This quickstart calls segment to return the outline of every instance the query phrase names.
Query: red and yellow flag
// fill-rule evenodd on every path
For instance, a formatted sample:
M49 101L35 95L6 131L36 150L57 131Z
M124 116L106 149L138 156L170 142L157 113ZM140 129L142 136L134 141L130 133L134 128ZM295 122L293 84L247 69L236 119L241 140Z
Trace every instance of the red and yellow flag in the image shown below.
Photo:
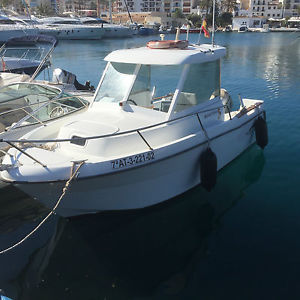
M207 26L207 23L205 19L204 18L202 24L201 29L204 33L204 36L207 38L211 37L210 36Z

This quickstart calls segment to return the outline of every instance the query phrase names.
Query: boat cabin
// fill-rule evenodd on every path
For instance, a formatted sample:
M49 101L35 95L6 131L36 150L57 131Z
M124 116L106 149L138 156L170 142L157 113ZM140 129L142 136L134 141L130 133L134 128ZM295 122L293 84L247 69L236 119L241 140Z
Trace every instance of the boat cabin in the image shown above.
M113 103L117 104L125 110L129 107L134 110L135 106L158 111L164 114L166 120L191 112L193 112L210 99L217 98L220 94L220 58L225 55L225 48L219 46L205 45L191 45L183 49L152 49L145 47L134 49L117 50L108 55L105 59L108 63L101 79L95 95L94 102L91 109L98 103Z

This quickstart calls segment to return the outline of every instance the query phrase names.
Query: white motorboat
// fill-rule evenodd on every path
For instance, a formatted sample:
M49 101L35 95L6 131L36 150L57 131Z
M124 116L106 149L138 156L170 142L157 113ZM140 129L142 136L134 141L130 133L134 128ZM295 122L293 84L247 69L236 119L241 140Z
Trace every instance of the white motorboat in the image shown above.
M134 30L129 27L123 26L124 25L111 24L99 18L85 17L84 18L80 18L80 21L85 25L99 27L103 28L104 32L105 32L103 37L106 38L119 38L132 37L134 32Z
M244 33L249 31L248 27L245 25L243 25L239 27L238 32L239 33Z
M221 31L226 32L232 32L233 30L232 29L232 25L228 25Z
M263 148L267 143L267 132L263 100L241 99L240 107L236 111L231 111L230 98L227 92L220 87L220 60L226 53L225 48L215 45L202 45L189 45L184 49L151 49L147 47L114 51L104 58L108 62L98 86L93 102L86 111L62 121L58 127L55 123L37 128L18 139L2 140L12 146L2 162L1 180L15 185L50 208L57 204L66 182L70 177L70 171L80 166L75 179L56 210L62 216L73 216L110 210L139 209L157 204L185 192L201 183L208 190L212 189L216 181L217 172L234 159L252 144L256 141Z
M37 25L40 34L43 34L55 36L59 40L98 40L102 39L105 33L104 29L99 26L85 25L81 23L79 19L72 18L52 17L40 19L41 25Z
M57 44L57 40L53 37L42 35L26 35L26 36L14 38L9 39L0 49L0 55L1 63L0 72L23 74L32 75L37 71L38 72L34 75L38 75L43 69L47 68L50 64L49 58L54 49ZM4 84L3 79L0 84L0 86ZM10 78L13 76L7 76Z
M38 34L38 29L33 27L34 26L26 25L25 23L21 24L5 16L0 16L0 43L4 43L8 41L9 39L17 37L22 37L28 35L33 35Z

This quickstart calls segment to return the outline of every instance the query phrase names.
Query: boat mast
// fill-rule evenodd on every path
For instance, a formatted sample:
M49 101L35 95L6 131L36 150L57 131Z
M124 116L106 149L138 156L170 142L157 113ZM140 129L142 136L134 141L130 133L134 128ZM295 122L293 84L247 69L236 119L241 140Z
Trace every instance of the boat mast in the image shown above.
M134 23L131 16L128 6L127 1L125 0L124 1L127 11L128 15L132 24Z
M215 0L213 0L213 9L212 24L212 47L214 47L214 41L215 25Z
M111 25L112 23L112 2L113 1L109 0L109 19Z
M97 0L97 17L101 18L99 17L101 17L100 4L100 0Z

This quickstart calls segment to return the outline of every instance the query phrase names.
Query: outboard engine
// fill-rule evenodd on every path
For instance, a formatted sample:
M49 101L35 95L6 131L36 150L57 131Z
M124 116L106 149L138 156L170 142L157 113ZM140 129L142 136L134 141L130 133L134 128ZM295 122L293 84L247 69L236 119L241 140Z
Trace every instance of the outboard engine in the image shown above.
M76 75L63 69L57 68L53 71L52 81L59 84L72 84L78 90L84 90L93 91L94 89L94 87L90 85L90 81L86 81L85 85L82 84L77 81Z

